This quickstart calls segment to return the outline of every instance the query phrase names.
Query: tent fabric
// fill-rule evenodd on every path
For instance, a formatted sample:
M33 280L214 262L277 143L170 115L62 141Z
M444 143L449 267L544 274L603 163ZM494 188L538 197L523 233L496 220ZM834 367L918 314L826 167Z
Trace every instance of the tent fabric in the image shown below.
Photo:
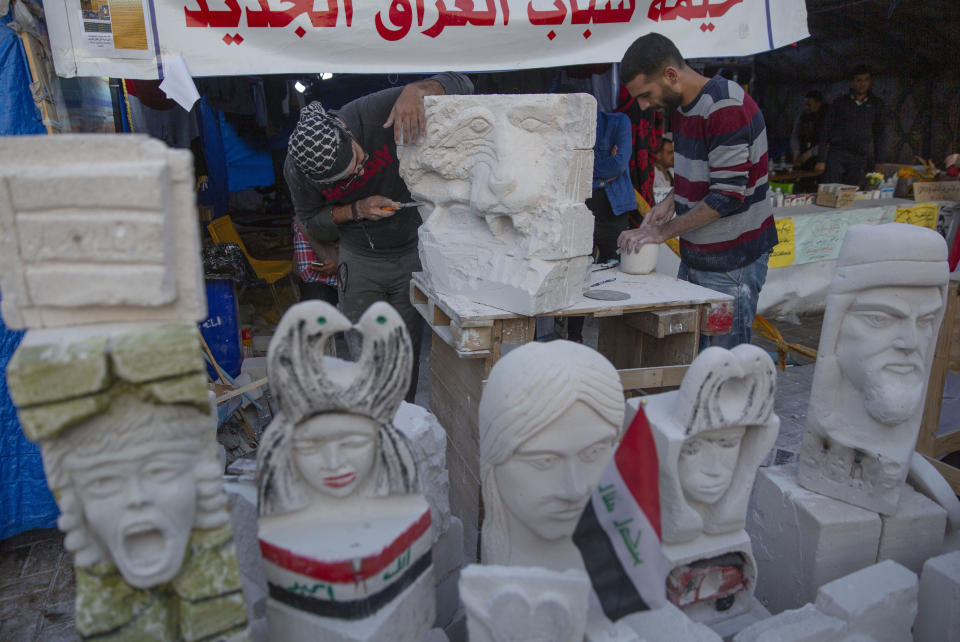
M0 541L26 530L54 527L59 513L52 494L48 488L38 446L26 440L19 423L15 407L9 396L5 377L0 377ZM0 372L5 372L7 364L22 339L24 332L8 330L0 319Z
M21 41L15 31L5 24L0 24L0 135L22 135L47 133L42 121L42 117L33 100L30 88L30 76ZM9 12L3 22L8 22L11 15Z

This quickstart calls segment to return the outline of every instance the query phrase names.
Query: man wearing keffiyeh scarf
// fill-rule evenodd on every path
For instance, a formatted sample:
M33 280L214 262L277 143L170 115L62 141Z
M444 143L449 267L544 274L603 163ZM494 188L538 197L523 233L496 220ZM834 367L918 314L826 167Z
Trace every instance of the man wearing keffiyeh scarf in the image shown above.
M397 145L416 140L424 126L423 97L427 95L472 93L473 85L465 75L447 72L422 80L371 94L347 103L341 110L327 112L318 101L305 107L290 139L284 174L294 206L297 225L317 252L317 260L310 269L324 276L337 275L340 309L354 323L374 301L387 301L402 314L414 346L414 372L406 399L412 403L416 391L422 320L408 299L410 274L420 269L417 245L420 214L416 208L395 209L397 204L413 200L398 171ZM359 354L359 346L350 342L356 338L347 336L351 354Z

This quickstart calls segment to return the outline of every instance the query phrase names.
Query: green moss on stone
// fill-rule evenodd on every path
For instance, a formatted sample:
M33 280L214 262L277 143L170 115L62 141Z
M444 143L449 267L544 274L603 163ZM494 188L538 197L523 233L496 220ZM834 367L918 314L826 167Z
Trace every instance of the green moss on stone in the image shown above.
M185 642L193 642L230 631L246 623L246 609L242 591L238 590L234 593L211 599L196 601L180 600L180 631L182 638Z
M242 580L237 561L230 526L228 525L215 529L203 530L194 530L188 545L188 558L180 572L171 584L174 591L182 598L189 600L199 600L233 592L241 588Z
M21 346L15 353L7 367L7 382L13 402L21 408L44 403L57 402L102 391L111 383L106 351L107 341L104 336L84 339L70 344L54 344Z
M27 438L36 443L56 436L65 428L79 423L104 412L109 408L112 398L109 393L98 393L66 401L19 409L18 414L21 425Z
M146 612L154 601L149 592L136 589L127 584L112 564L101 564L88 568L76 568L76 602L75 619L77 629L81 636L87 637L119 629L126 626L139 614Z
M202 371L189 375L147 383L144 387L153 401L161 403L188 403L209 410L208 388L206 378Z
M179 323L153 327L145 331L131 333L115 337L112 342L111 355L115 374L126 381L140 383L173 377L203 371L204 367L199 338L199 332L195 324L185 324Z

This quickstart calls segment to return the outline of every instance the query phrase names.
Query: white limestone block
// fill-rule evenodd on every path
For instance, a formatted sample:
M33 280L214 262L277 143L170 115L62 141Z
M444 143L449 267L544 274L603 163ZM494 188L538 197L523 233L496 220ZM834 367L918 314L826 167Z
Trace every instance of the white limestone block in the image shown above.
M508 642L514 640L549 640L553 642L582 642L585 632L590 585L588 577L582 571L570 570L561 573L536 567L471 565L462 570L460 585L461 598L466 609L468 634L471 642Z
M785 611L766 620L757 623L743 630L733 638L733 642L826 642L834 640L842 640L846 631L846 623L843 619L823 613L813 604L807 604L798 609Z
M901 493L896 513L892 515L881 515L882 526L877 561L892 560L919 574L926 560L939 554L943 543L946 523L946 511L928 498L912 489L909 485L905 485Z
M446 532L451 520L449 497L449 478L446 466L446 433L434 415L421 406L402 402L393 420L394 427L407 438L411 446L417 465L421 491L431 506L431 515L435 540L439 540Z
M795 608L813 600L818 587L830 581L876 563L882 525L878 514L813 492L799 486L796 481L796 466L787 465L760 469L755 484L752 507L747 523L758 571L757 597L773 613Z
M849 633L855 633L863 639L869 639L878 642L906 642L912 639L911 630L917 611L918 579L915 573L892 561L886 560L826 584L819 589L815 604L822 613L845 620Z
M427 203L419 209L426 222L420 229L420 259L432 288L444 294L465 295L476 301L525 315L550 312L571 305L581 293L588 254L592 252L593 217L583 202L591 193L591 185L597 102L587 94L561 95L514 95L438 96L425 98L426 132L415 145L399 147L400 172L415 199Z
M914 630L914 638L916 642L960 642L960 584L960 550L929 559L925 563L920 577L919 598L919 607Z
M798 472L798 483L811 490L887 515L895 513L917 438L934 349L945 305L948 274L946 242L937 232L917 226L895 223L877 226L859 225L849 227L840 250L835 275L829 289Z
M0 310L9 328L34 328L116 322L201 321L207 314L203 281L190 152L170 149L150 137L133 135L63 135L10 137L0 151L0 287L5 295Z
M652 610L637 612L620 619L617 623L628 626L639 635L643 642L719 642L723 639L707 626L693 620L673 604L668 602L664 607Z

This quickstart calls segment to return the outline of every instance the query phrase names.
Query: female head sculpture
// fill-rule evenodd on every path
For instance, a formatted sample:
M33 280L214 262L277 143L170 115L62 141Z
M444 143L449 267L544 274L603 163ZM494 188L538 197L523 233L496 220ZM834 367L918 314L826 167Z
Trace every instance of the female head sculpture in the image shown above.
M776 378L774 363L762 348L743 343L731 350L714 347L704 350L692 363L678 391L649 397L645 408L657 446L660 469L661 521L664 544L692 540L702 533L724 533L744 528L747 502L757 468L772 447L778 433L779 419L773 412Z
M493 367L479 407L480 469L485 515L482 531L484 564L543 566L535 561L553 547L572 546L571 536L585 506L611 456L623 429L624 398L619 377L611 363L597 352L582 345L565 341L526 344L506 355Z
M292 512L305 507L317 499L341 499L352 496L380 496L415 492L417 488L416 463L407 440L391 423L409 385L413 349L401 316L389 305L380 301L371 306L354 326L338 310L323 301L305 301L290 308L281 320L268 349L268 376L280 409L265 432L258 456L258 485L261 516ZM359 360L351 363L324 356L326 343L334 334L352 330L362 334L363 346Z

